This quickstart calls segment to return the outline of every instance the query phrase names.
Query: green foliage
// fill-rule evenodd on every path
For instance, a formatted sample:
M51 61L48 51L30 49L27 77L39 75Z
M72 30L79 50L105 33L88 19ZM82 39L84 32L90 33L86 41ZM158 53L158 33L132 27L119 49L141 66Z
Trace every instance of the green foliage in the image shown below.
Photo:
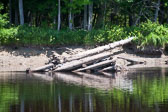
M154 23L150 21L149 21L145 23L142 23L139 27L135 27L131 28L131 30L129 32L130 35L133 35L138 37L135 41L137 45L142 46L150 45L157 46L163 46L168 43L168 27L164 26L165 25L161 25L158 23Z
M49 45L47 46L54 45L73 45L82 44L83 42L84 35L86 35L86 31L80 30L76 31L72 31L66 30L58 32L57 30L53 29L45 28L33 27L23 26L19 26L19 27L7 29L4 29L4 28L0 30L0 41L2 45L37 45Z
M54 45L78 45L85 44L89 45L98 44L105 44L121 40L127 38L131 36L135 36L137 37L134 42L139 46L142 47L150 45L153 46L161 47L168 43L168 26L166 25L161 25L157 23L153 23L150 21L146 22L148 23L144 23L137 27L129 27L113 26L107 27L104 29L94 30L90 31L80 30L62 30L58 32L57 30L49 28L31 27L24 25L26 26L20 26L7 29L3 28L1 28L0 33L0 43L4 45L14 45L12 44L19 45L49 45L47 46Z
M0 28L4 27L8 22L7 19L7 14L1 14L1 10L4 8L3 4L0 3Z
M18 40L16 37L17 33L18 29L17 31L18 28L9 28L11 29L0 28L0 44L4 45L7 44L16 44L16 40L17 42Z

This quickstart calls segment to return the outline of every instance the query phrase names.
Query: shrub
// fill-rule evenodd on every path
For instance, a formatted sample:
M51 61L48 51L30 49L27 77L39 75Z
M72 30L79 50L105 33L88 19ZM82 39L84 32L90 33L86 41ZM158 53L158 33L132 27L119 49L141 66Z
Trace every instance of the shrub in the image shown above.
M7 14L1 14L1 10L4 8L1 2L0 5L0 28L2 28L8 23L7 18Z
M136 36L138 37L135 41L137 45L142 46L150 45L155 46L159 46L161 47L168 43L168 28L166 26L162 25L161 25L158 23L152 23L151 21L147 21L149 22L143 23L138 27L136 27L132 28L131 33L131 34Z
M141 47L150 45L154 46L161 47L168 43L168 25L161 25L158 23L152 23L151 21L147 21L149 22L143 23L137 27L131 27L111 26L110 28L94 30L90 31L80 30L62 30L58 32L57 30L49 28L33 27L27 26L27 25L15 27L8 28L0 28L0 43L4 45L55 45L70 45L95 44L104 44L112 42L121 40L131 36L135 36L137 37L134 41L137 45Z

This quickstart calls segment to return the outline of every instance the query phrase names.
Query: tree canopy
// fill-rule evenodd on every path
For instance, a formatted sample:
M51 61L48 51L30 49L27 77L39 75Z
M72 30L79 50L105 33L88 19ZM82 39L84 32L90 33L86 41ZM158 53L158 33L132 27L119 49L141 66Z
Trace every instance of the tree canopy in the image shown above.
M110 25L133 26L139 25L142 22L149 20L156 22L154 21L159 21L159 23L163 24L168 22L168 1L166 0L62 0L60 1L61 13L61 22L60 20L61 28L62 29L68 28L68 23L72 23L73 28L71 29L80 29L84 28L84 22L86 18L89 23L89 12L93 11L91 14L91 23L93 26L93 28L102 28L110 24ZM10 20L11 24L13 24L17 25L17 23L18 19L21 23L21 18L19 19L21 12L19 15L19 10L23 10L24 19L25 19L24 24L27 24L33 26L55 27L58 23L57 16L58 18L58 5L59 7L58 1L60 0L11 0L5 1L7 0L3 0L1 1L4 7L3 11L2 9L2 14L8 13L8 19ZM20 1L24 2L23 3L23 9L19 5ZM87 18L85 17L84 19L84 13L86 13ZM93 7L89 8L89 7L93 3ZM69 20L69 17L71 17L71 20ZM87 12L84 11L86 8ZM71 16L67 15L71 14Z

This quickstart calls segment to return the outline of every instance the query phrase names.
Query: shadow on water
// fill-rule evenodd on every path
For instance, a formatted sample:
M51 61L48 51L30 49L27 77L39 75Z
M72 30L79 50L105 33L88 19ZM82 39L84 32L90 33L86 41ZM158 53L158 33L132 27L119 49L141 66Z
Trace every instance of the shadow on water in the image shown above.
M155 69L146 69L135 71L131 71L127 73L117 73L113 74L109 73L98 74L78 73L53 73L41 74L37 73L31 74L18 73L8 72L0 73L0 112L143 112L166 112L168 108L168 69L153 68Z

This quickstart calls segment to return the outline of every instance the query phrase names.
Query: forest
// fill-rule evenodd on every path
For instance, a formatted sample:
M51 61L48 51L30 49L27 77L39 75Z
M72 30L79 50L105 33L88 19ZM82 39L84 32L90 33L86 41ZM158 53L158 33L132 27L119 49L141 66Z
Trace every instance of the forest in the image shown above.
M0 45L19 45L23 46L38 45L48 46L57 45L55 46L64 45L85 45L104 44L124 39L133 36L138 37L133 41L139 46L153 45L156 46L165 46L168 42L168 0L1 0L0 5Z

